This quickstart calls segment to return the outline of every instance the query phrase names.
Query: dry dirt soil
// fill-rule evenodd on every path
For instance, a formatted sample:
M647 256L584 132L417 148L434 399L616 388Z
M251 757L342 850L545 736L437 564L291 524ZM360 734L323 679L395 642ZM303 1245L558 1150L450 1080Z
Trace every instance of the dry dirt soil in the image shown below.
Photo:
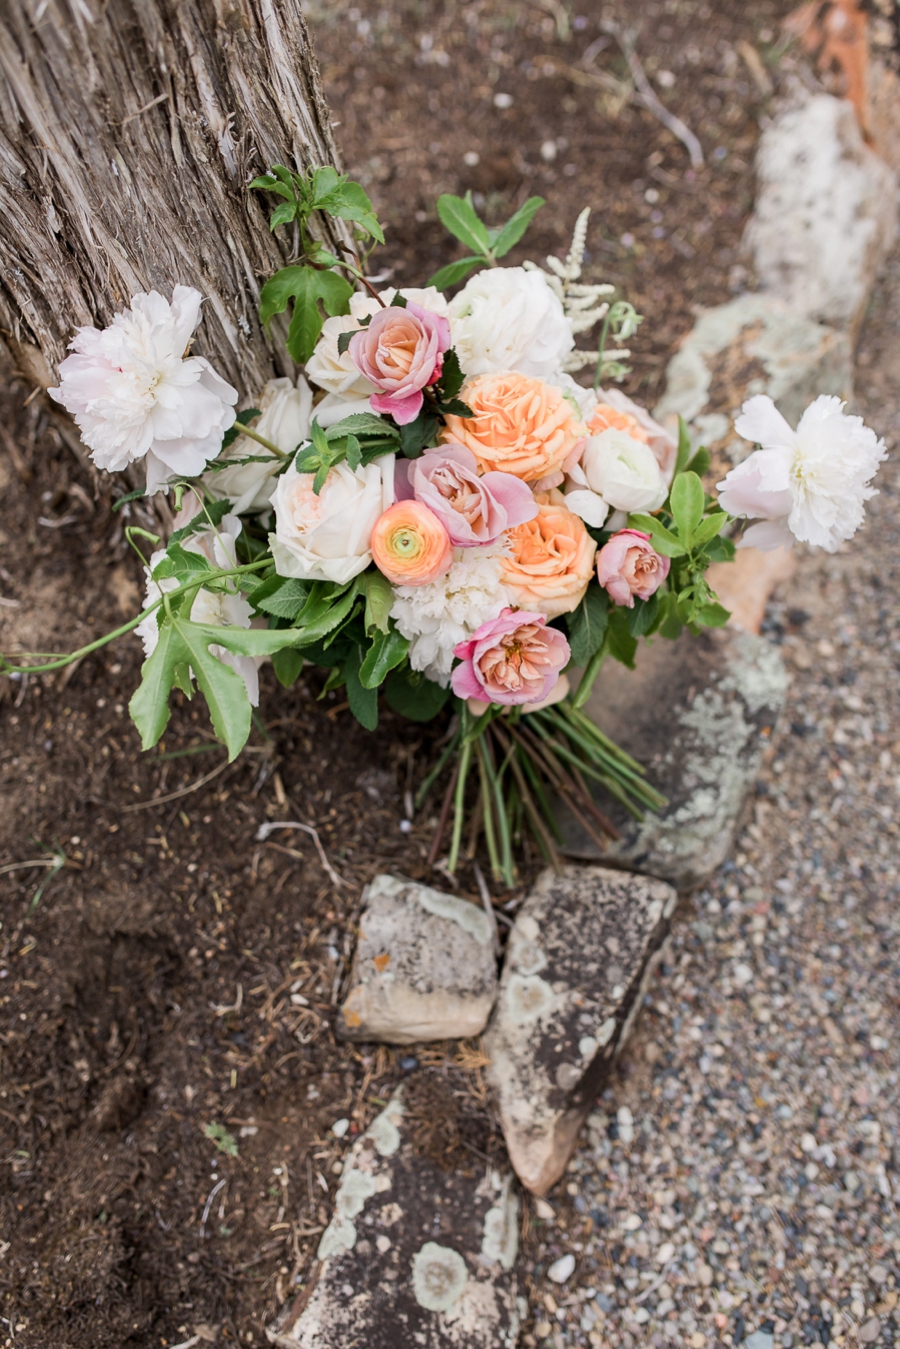
M0 683L0 1291L0 1343L30 1349L87 1349L264 1342L263 1326L302 1280L328 1213L339 1157L401 1075L437 1070L490 1143L495 1138L475 1046L402 1053L348 1049L333 1039L333 1014L364 882L385 867L425 877L429 811L404 834L405 800L439 735L384 714L378 734L366 735L334 696L319 703L315 674L286 694L267 676L250 750L229 768L201 707L179 702L160 749L143 755L125 708L140 671L140 645L130 636L61 673ZM388 243L372 265L398 283L418 283L457 252L435 216L436 194L470 188L491 221L537 191L549 201L515 260L564 250L578 210L593 207L587 273L616 283L647 317L634 346L630 391L648 403L658 395L667 355L692 323L693 306L720 303L746 281L738 245L752 198L752 163L759 127L787 62L780 40L783 0L635 3L602 9L596 3L327 3L312 7L314 33L348 169L368 186L388 226ZM143 576L110 509L110 487L59 434L33 391L7 377L0 398L0 648L78 649L136 612ZM707 165L691 171L685 148L632 96L622 49L599 25L608 16L637 26L636 52L662 99L700 138ZM341 886L326 872L310 835L290 829L256 840L267 820L312 824ZM328 1130L339 1117L352 1121L343 1144Z

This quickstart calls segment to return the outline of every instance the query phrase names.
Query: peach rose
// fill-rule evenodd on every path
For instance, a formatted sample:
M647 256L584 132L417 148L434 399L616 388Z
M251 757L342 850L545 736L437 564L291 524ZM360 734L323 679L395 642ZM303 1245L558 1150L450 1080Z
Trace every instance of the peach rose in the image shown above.
M636 530L626 529L616 532L597 554L597 572L599 584L604 587L615 604L630 608L634 608L634 596L646 601L654 594L666 579L670 568L670 559L655 553L649 535Z
M582 520L566 507L562 493L555 491L537 494L538 512L535 518L508 531L506 537L512 554L502 560L501 575L503 583L518 605L527 609L536 609L550 619L575 609L582 600L593 572L596 547Z
M447 319L408 300L405 307L384 307L375 314L366 328L355 333L350 341L349 352L352 360L361 374L375 386L376 392L370 396L370 406L376 413L392 416L399 426L409 424L418 416L424 401L422 389L440 378L444 354L450 346L450 325Z
M459 698L475 699L482 704L518 705L539 703L549 696L557 684L559 674L570 658L569 643L561 632L547 627L544 615L505 608L499 616L481 625L469 640L455 646L454 653L463 662L453 670L450 686Z
M649 440L649 434L640 424L637 418L629 412L616 409L608 403L599 402L586 426L591 435L598 435L607 429L616 429L624 431L632 438L647 444Z
M468 381L459 395L472 411L473 417L448 416L442 434L443 441L462 444L474 454L481 472L501 471L542 487L555 486L562 481L564 468L569 461L574 464L582 447L585 429L576 419L571 405L561 389L517 373L497 373L478 376Z
M399 585L423 585L434 581L446 573L453 559L453 548L446 528L436 515L418 501L408 500L395 503L376 521L371 540L371 550L376 566L393 583Z

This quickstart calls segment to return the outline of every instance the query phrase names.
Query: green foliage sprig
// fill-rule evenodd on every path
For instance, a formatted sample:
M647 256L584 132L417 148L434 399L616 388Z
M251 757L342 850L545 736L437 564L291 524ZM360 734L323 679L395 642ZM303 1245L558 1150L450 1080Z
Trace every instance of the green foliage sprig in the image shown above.
M437 203L438 216L447 230L471 250L470 254L442 268L431 277L428 284L443 290L460 282L477 266L493 266L523 237L537 211L546 203L540 195L529 198L502 227L488 227L475 212L471 191L462 198L447 193L439 197Z

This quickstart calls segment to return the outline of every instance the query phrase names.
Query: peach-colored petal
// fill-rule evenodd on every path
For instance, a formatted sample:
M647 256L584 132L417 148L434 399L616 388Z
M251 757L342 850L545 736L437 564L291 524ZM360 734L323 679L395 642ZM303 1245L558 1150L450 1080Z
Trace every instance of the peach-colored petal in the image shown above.
M424 585L436 580L448 570L453 558L452 545L446 528L434 513L416 500L395 502L377 521L372 534L371 549L376 566L392 583L400 585Z
M472 410L472 417L448 416L442 435L443 440L464 445L474 454L481 472L502 471L532 483L560 471L584 432L562 390L537 379L514 373L480 375L464 384L460 396Z

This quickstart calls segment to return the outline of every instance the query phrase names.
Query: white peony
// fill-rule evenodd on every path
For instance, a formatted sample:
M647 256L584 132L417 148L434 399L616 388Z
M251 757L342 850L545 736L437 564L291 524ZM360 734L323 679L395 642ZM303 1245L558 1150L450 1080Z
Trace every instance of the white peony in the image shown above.
M758 395L746 401L734 425L739 435L762 446L728 473L718 486L720 503L731 515L755 518L762 522L746 530L738 546L767 550L791 544L795 538L835 553L842 540L851 538L864 521L864 502L877 493L869 484L887 453L884 442L858 417L843 413L844 402L835 396L821 395L807 408L794 432L768 396Z
M428 678L444 687L449 684L454 646L470 637L481 624L497 616L512 601L500 580L502 560L508 549L499 544L491 548L455 549L453 562L445 575L432 583L416 586L395 586L395 603L390 612L401 635L411 640L409 658L412 669L423 671Z
M212 626L250 628L254 610L241 593L216 592L200 589L193 602L190 614L191 622ZM235 514L225 515L216 530L205 530L187 537L182 544L185 550L201 554L216 567L225 569L239 565L236 555L235 541L241 531L241 522ZM208 648L212 654L235 670L243 680L252 706L259 706L259 685L257 663L253 658L236 654L215 643ZM153 552L146 570L145 607L179 586L178 579L171 577L155 581L151 573L166 555L165 549ZM142 620L135 630L142 641L146 658L152 654L158 644L160 611L156 610Z
M237 439L221 457L219 464L250 458L253 462L243 463L235 462L229 467L208 471L202 480L212 496L230 500L235 516L245 512L262 512L268 508L275 485L275 474L283 461L268 453L264 447L249 437L239 435ZM312 391L302 374L295 385L288 377L268 381L259 400L261 416L253 428L284 453L293 453L308 436L312 410Z
M146 462L148 492L160 491L171 478L197 476L220 450L223 434L234 423L237 392L216 374L205 358L185 355L200 316L201 293L190 287L175 286L171 304L155 291L134 296L129 310L115 315L112 324L104 329L81 327L69 347L75 352L60 364L60 385L48 392L72 414L96 465L114 472L143 457Z
M649 446L616 429L609 429L588 438L579 463L569 469L565 497L566 505L590 525L597 528L605 521L609 507L628 513L654 511L662 505L667 495L667 487L656 458Z
M339 353L338 338L343 333L352 333L359 329L361 319L373 316L382 306L372 295L357 291L350 299L350 314L326 318L314 351L305 367L308 377L315 384L329 393L348 400L368 399L369 395L376 392L375 386L362 374L352 360L349 351ZM448 306L445 297L434 287L420 288L402 288L399 294L426 309L446 317ZM380 293L384 304L389 306L397 294L396 288L388 288Z
M532 377L547 378L556 375L565 356L574 346L571 323L566 317L561 303L540 271L516 267L485 270L473 276L449 304L452 342L467 377L498 372L518 372Z
M345 461L330 470L319 495L313 491L314 474L298 472L293 464L278 480L272 499L276 520L275 532L268 536L278 575L317 580L326 580L343 584L362 572L372 561L370 546L372 531L378 519L393 502L393 455L386 455L353 471Z

